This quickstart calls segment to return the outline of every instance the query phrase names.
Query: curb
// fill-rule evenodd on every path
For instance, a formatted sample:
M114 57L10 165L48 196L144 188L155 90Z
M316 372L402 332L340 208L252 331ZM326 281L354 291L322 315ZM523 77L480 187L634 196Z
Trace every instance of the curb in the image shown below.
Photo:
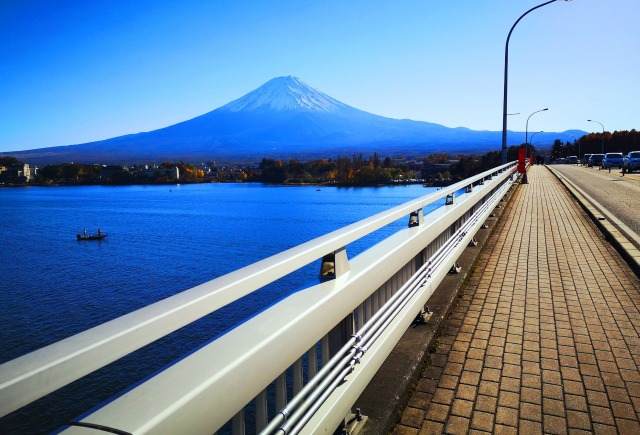
M591 219L602 232L607 240L610 242L628 264L635 274L640 278L640 251L627 238L611 221L611 217L604 207L599 204L573 183L548 166L547 167L551 172L565 187L587 213Z
M377 435L391 432L397 423L413 392L422 372L430 365L430 352L437 347L437 341L444 323L457 303L460 291L484 250L487 241L494 233L497 223L501 218L504 211L510 204L514 191L519 187L519 183L514 183L506 193L507 199L499 204L501 208L494 209L495 216L487 219L488 229L478 231L475 236L479 245L466 247L458 261L462 267L463 273L447 275L428 300L428 307L433 313L425 324L414 324L406 331L389 356L353 406L354 410L359 409L362 414L367 417L365 424L355 428L352 434L365 435Z

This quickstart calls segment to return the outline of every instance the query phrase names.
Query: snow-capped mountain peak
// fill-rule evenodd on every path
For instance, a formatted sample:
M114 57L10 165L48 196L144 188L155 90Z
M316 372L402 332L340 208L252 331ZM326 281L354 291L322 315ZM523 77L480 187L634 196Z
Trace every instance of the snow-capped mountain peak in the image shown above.
M308 85L296 77L287 76L274 78L248 94L221 107L217 110L234 112L247 111L252 112L275 111L287 111L294 110L332 112L344 109L351 108Z

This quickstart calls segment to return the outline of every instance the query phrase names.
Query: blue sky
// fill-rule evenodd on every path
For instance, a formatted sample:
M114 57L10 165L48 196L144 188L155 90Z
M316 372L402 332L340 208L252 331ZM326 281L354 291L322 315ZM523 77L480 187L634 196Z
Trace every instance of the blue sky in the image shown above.
M156 129L199 116L241 96L276 76L293 75L344 103L377 115L434 122L450 127L462 126L478 130L502 130L504 47L508 31L520 15L543 1L511 0L332 1L120 0L5 0L0 3L0 152L81 143ZM539 109L550 107L529 120L529 131L602 130L586 119L601 121L607 131L640 129L640 25L640 0L559 0L530 13L518 24L511 38L509 54L509 112L521 112L509 118L509 129L523 131L528 116Z

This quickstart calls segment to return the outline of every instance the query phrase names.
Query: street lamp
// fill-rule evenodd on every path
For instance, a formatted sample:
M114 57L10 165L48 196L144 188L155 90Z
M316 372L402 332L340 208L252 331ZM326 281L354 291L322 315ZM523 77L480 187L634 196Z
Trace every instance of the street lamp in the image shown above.
M558 0L551 0L532 8L520 16L516 22L514 23L509 32L506 40L505 49L504 76L503 110L503 118L502 141L502 163L505 164L507 159L507 100L508 78L508 52L510 36L516 26L524 16L536 9L554 2ZM563 0L567 2L572 0Z
M580 153L581 155L580 146L580 142L578 142L576 136L570 134L569 137L574 139L573 140L574 147L577 141L578 147L578 165L581 165L581 160Z
M531 140L532 143L531 146L533 145L533 139L536 134L541 133L544 131L540 131L532 133ZM531 154L531 151L529 151L529 154ZM531 148L528 149L531 150Z
M534 112L530 115L529 116L526 123L526 138L525 143L528 147L528 124L529 120L533 115L542 111L547 111L548 109L549 108L545 108Z
M594 122L600 124L602 128L602 140L601 144L602 150L602 154L604 154L604 126L600 122L593 120L586 120L589 122Z

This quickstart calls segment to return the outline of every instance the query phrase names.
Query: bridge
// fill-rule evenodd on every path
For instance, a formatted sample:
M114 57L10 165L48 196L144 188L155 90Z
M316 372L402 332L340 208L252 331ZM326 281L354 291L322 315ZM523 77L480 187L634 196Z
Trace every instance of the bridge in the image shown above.
M638 422L640 342L636 328L640 296L637 278L604 240L595 237L586 215L545 167L531 167L528 185L518 185L513 162L381 213L17 359L0 365L0 416L12 412L304 266L318 262L319 282L295 293L97 409L62 428L64 434L115 433L331 433L338 429L374 434L395 424L396 433L513 429L565 430L633 429ZM406 219L406 227L354 258L348 256L348 245L399 219ZM385 384L385 379L403 366L392 387ZM486 245L473 271L473 259L486 239ZM419 337L420 346L406 345L413 338ZM404 355L403 346L418 350ZM423 371L424 361L433 361ZM589 252L577 250L584 244Z

